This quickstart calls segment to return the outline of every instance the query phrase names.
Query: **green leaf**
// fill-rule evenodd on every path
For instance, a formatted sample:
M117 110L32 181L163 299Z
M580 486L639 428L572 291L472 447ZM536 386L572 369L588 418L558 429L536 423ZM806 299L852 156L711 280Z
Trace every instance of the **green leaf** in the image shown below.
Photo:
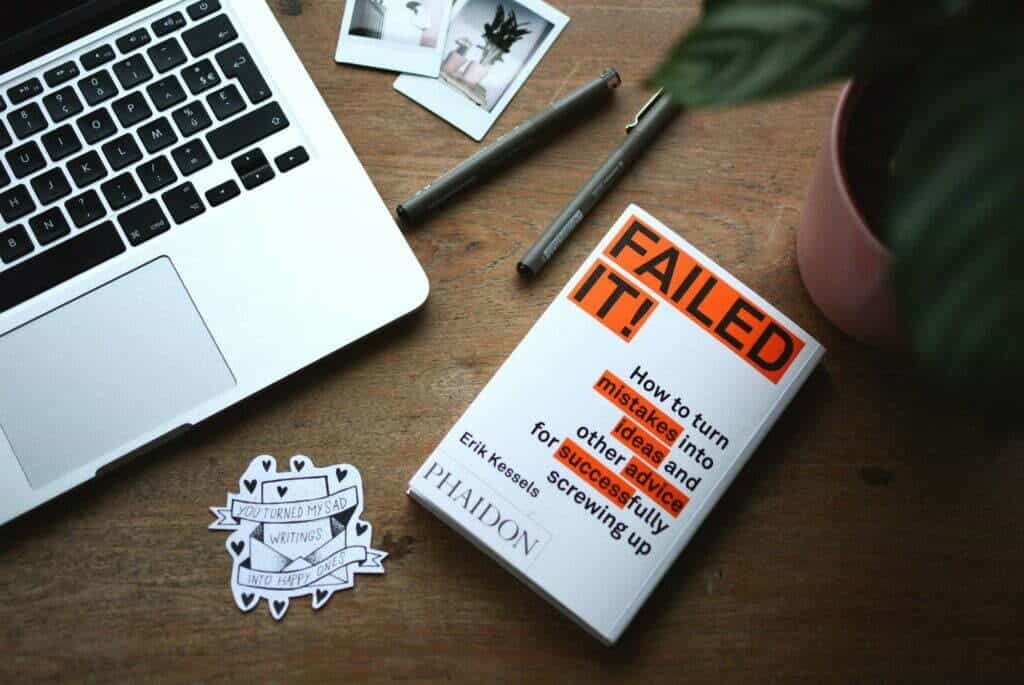
M1024 378L1024 128L1024 45L1010 23L1004 28L981 24L922 64L912 97L917 106L910 119L893 166L893 197L886 223L887 240L894 253L894 282L917 356L935 379L951 388L973 388L990 395L993 388L1010 387Z
M858 73L862 74L911 60L934 44L935 34L983 0L896 0L888 2L869 0L706 0L704 15L687 35L675 46L651 79L653 85L665 88L681 105L692 107L728 105L792 93Z

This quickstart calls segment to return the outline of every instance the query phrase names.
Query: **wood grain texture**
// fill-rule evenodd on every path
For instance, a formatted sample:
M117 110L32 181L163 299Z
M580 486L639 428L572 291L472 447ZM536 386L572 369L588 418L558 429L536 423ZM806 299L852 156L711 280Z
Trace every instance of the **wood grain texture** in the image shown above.
M316 365L110 477L49 504L0 531L0 681L173 682L625 682L1020 681L1024 561L1022 440L974 414L968 399L937 396L920 383L904 360L863 348L842 336L818 314L802 288L795 262L794 237L814 161L827 131L836 87L777 103L693 115L678 123L598 209L538 281L526 286L514 274L515 261L621 136L621 128L646 98L642 79L697 12L698 0L557 0L573 21L487 140L614 64L625 83L613 106L585 126L407 236L433 282L431 299L420 313ZM623 209L636 200L788 314L827 346L829 355L615 648L606 650L405 496L405 483ZM348 460L362 468L377 545L391 553L386 577L365 577L318 613L297 600L282 623L271 621L264 607L243 616L231 602L223 534L210 533L208 506L220 503L252 456L308 454L319 463ZM392 90L393 75L332 62L343 0L268 0L388 205L393 205L478 148L475 143Z

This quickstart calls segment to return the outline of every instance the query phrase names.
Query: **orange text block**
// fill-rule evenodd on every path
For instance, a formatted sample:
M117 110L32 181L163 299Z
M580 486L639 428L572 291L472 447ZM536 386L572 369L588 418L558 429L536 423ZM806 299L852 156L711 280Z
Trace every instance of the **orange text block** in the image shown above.
M656 468L660 466L669 453L669 448L646 431L628 418L623 417L611 432L613 436L633 452Z
M604 262L598 259L585 277L570 295L570 300L576 304L623 340L629 342L643 326L657 306L657 302L644 293L641 288Z
M621 474L640 491L649 497L671 516L678 517L689 500L687 496L656 473L655 469L635 458L628 463Z
M617 508L622 509L634 495L635 490L615 474L606 468L573 441L567 438L563 441L554 454L556 459L612 502Z
M637 391L625 383L610 371L605 371L594 386L597 391L630 416L641 426L667 444L673 444L683 432L683 427L652 404Z

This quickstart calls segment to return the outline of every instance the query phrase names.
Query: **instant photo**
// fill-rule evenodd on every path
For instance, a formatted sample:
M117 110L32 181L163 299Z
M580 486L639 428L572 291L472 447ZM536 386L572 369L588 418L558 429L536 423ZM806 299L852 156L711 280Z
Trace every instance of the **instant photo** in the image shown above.
M460 0L454 7L438 78L430 79L402 76L395 83L396 89L448 121L478 141L482 139L568 23L568 17L546 4L535 0Z
M449 0L347 0L336 56L336 61L432 77L436 77L439 72L452 10Z

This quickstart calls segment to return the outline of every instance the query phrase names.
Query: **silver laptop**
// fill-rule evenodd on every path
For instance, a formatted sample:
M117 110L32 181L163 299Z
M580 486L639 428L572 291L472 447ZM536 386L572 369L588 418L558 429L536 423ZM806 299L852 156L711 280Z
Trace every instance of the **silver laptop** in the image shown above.
M0 24L0 524L96 476L420 306L427 296L429 283L332 116L263 0L48 0L15 4Z

